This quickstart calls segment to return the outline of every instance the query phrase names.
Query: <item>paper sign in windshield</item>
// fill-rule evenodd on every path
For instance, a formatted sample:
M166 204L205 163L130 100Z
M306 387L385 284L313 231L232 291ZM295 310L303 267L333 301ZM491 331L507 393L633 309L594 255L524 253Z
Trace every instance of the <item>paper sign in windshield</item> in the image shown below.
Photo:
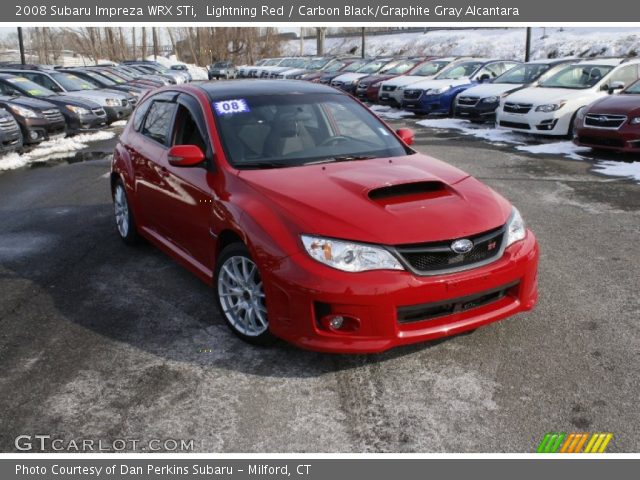
M218 115L223 115L239 113L249 112L250 110L248 105L245 99L231 99L233 100L228 100L216 102L213 105L215 110Z

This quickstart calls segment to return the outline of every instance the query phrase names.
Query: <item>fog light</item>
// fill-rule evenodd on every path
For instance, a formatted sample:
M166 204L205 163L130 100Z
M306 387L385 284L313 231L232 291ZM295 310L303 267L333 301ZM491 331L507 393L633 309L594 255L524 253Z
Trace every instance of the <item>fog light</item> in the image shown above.
M340 316L335 316L330 320L329 324L331 328L336 329L340 329L343 325L344 321L344 317Z
M32 140L36 140L39 136L39 135L37 131L30 131L29 134L29 138Z

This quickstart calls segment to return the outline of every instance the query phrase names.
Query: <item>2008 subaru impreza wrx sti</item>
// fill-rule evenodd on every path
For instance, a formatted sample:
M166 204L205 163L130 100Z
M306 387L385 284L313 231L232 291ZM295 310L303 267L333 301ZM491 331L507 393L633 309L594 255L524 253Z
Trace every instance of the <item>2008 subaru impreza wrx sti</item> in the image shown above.
M456 334L533 308L537 298L538 247L533 233L527 229L518 211L496 192L457 168L412 150L413 133L406 128L395 132L359 102L335 89L302 81L243 81L167 87L147 96L137 107L114 152L111 179L118 233L129 244L144 236L214 288L224 318L235 334L250 342L264 344L278 337L308 349L332 352L379 352L395 346Z

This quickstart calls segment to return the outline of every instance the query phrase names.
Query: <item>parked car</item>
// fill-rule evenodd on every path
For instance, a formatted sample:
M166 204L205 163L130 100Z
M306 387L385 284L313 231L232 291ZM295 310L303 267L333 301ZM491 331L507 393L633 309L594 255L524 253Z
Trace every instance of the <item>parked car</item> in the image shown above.
M616 95L605 96L590 105L579 110L577 116L573 141L578 145L598 149L634 153L640 153L640 81L636 81Z
M13 90L0 83L0 106L12 114L19 126L22 134L22 143L25 145L32 145L40 143L45 140L49 140L66 136L66 124L65 119L60 110L52 103L34 98L24 96L10 95L6 95L4 92Z
M271 59L269 59L265 58L258 61L255 64L251 65L244 65L237 67L237 77L240 78L249 78L250 76L250 71L256 67L258 67L264 64Z
M97 103L88 99L65 94L60 94L47 89L33 82L27 78L6 73L0 73L0 94L14 96L20 95L45 101L54 105L59 109L65 119L68 134L74 134L87 131L92 131L106 127L107 123L107 116L105 110Z
M148 67L148 66L132 64L125 65L120 65L112 68L120 74L124 74L129 80L136 79L141 79L149 81L160 82L161 85L174 85L179 83L174 76L161 74Z
M180 72L185 76L187 82L191 82L193 79L191 74L189 71L188 67L184 64L174 64L169 67L171 71L172 70Z
M538 245L516 209L495 191L456 168L412 149L413 134L408 128L394 131L358 101L336 89L307 82L266 80L206 83L164 88L147 96L138 106L115 148L110 177L118 235L129 245L142 235L213 287L224 319L235 334L249 342L266 344L276 336L307 349L334 352L374 352L467 331L533 308L537 298Z
M421 114L453 115L455 97L465 90L476 84L489 82L520 63L512 60L492 60L476 58L457 63L444 70L434 78L414 83L404 90L402 107L406 110Z
M20 128L13 116L3 108L0 108L0 155L18 150L24 145Z
M331 80L331 85L332 87L341 89L351 94L355 94L358 81L362 78L382 71L391 63L390 67L396 64L398 62L391 58L381 58L370 61L354 72L345 72Z
M571 136L576 115L581 108L622 89L640 78L639 68L640 60L635 59L607 58L600 59L594 58L567 66L535 87L523 89L512 94L504 99L496 112L498 126L504 128L525 133L555 136Z
M277 75L277 78L282 79L290 79L301 80L303 76L309 73L313 73L325 70L331 64L339 63L338 59L334 57L318 57L309 59L307 64L300 68L295 68L282 72Z
M237 71L234 65L231 61L220 61L209 65L208 70L208 76L209 80L215 79L217 80L221 78L228 79L232 79L237 77Z
M303 80L329 85L334 78L344 73L349 73L354 72L366 64L370 60L362 59L351 59L341 60L341 67L331 66L323 71L312 74L304 75Z
M72 73L85 81L90 83L98 88L122 91L130 94L130 101L134 107L141 97L151 90L151 87L145 85L122 83L117 82L104 75L102 72L95 70L76 67L71 68L61 68L60 71Z
M455 106L455 116L469 119L473 121L495 121L495 112L499 105L501 99L518 90L536 85L541 81L551 76L570 63L574 63L576 59L558 59L556 60L541 60L530 62L516 66L496 78L492 82L471 87L456 97Z
M446 67L450 66L454 62L459 60L455 57L441 58L432 60L428 60L419 65L408 73L383 81L380 85L378 96L378 100L380 104L398 107L402 105L404 90L407 86L424 80L433 78Z
M384 81L401 75L410 71L423 61L423 58L409 58L395 61L390 63L377 73L360 78L357 83L355 93L357 98L364 101L368 101L373 103L377 103L380 84Z
M169 69L159 64L151 63L126 63L127 67L151 74L152 75L156 75L170 80L170 84L180 84L189 82L188 77L184 72Z
M128 118L132 110L132 99L130 94L114 90L106 90L98 89L94 86L71 73L56 70L44 69L33 70L29 69L14 69L2 68L0 71L20 76L28 79L43 87L55 92L68 94L80 98L85 98L95 102L103 108L107 115L107 122L111 123L115 121Z

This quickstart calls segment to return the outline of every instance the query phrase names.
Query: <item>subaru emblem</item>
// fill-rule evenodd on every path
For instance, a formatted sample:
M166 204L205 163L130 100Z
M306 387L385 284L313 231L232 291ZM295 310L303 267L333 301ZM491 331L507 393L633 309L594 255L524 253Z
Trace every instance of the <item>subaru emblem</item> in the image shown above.
M468 239L461 239L454 241L451 245L451 250L456 253L461 254L465 254L471 251L475 247L472 241Z

